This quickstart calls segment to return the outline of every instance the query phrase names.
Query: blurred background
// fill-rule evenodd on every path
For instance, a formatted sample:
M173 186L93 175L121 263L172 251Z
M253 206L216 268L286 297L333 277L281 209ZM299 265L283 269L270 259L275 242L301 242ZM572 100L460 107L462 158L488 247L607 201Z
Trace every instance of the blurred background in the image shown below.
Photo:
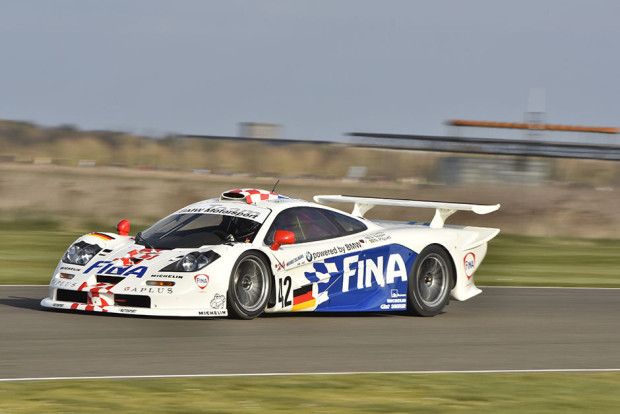
M618 239L620 227L620 144L617 126L620 88L617 78L620 3L612 1L524 1L512 3L479 0L426 2L408 1L188 1L115 1L98 2L33 0L26 2L3 2L0 19L0 227L3 261L13 260L16 235L31 230L76 237L82 231L113 231L118 220L128 218L137 230L183 206L237 187L272 188L279 179L278 193L308 199L317 194L343 194L476 203L502 203L501 211L484 217L459 213L449 222L501 228L503 235L580 239ZM368 216L404 220L429 221L433 211L376 207ZM67 245L59 244L49 258L59 255Z
M598 154L556 155L555 141L544 145L529 139L525 147L532 155L511 155L512 148L494 148L496 141L443 136L390 139L366 137L346 143L281 140L275 136L259 138L246 136L171 136L160 138L105 131L86 131L71 127L43 127L24 122L0 121L1 194L0 209L2 223L33 222L75 230L96 226L112 232L116 222L125 217L140 225L146 225L192 202L217 196L227 189L242 187L272 188L279 179L277 191L290 196L308 199L323 193L479 203L502 203L501 211L492 215L482 216L460 213L450 222L498 227L507 233L524 235L616 238L620 227L618 184L620 177L619 162L605 159L613 148ZM429 221L434 211L378 207L369 215L398 220ZM385 141L401 141L390 148L385 148Z

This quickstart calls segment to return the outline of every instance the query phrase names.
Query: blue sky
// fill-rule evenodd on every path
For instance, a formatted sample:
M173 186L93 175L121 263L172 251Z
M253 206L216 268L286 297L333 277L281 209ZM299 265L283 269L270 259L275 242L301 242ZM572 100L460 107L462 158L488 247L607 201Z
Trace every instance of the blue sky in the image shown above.
M73 124L83 129L111 129L158 136L169 133L237 135L239 122L282 123L285 138L331 140L353 131L441 135L447 132L443 122L448 119L465 119L522 122L530 88L545 88L547 123L600 126L620 126L620 56L618 52L620 1L525 0L518 1L377 1L354 0L188 1L132 0L87 1L5 0L0 3L0 118L30 121L43 125Z

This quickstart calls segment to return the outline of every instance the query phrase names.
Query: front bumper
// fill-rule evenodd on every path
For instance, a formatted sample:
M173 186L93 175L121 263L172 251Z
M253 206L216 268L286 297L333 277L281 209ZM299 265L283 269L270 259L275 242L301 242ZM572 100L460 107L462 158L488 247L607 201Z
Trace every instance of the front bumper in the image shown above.
M50 296L41 300L41 306L46 308L106 313L157 316L188 317L223 317L228 315L225 303L225 298L221 295L216 296L217 300L211 301L212 308L196 307L187 307L163 306L151 305L156 300L151 300L151 296L145 294L135 295L113 293L110 286L99 286L81 290L68 290L50 286ZM177 301L182 304L189 301Z

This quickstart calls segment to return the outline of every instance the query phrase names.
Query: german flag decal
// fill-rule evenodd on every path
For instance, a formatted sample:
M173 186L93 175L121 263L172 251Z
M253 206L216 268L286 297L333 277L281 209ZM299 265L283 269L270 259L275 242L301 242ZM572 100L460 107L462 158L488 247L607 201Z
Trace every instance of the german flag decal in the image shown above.
M293 304L292 311L297 311L306 309L311 308L316 306L316 300L312 294L312 285L307 285L293 291Z
M89 236L93 236L98 237L102 239L107 241L112 240L115 238L108 235L101 233L90 233Z

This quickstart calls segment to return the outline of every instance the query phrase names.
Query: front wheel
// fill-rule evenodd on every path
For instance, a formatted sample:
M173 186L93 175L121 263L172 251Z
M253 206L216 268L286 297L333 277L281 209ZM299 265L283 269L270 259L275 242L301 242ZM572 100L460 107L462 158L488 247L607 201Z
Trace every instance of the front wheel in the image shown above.
M271 278L269 268L264 259L257 252L246 252L239 257L235 264L231 273L228 292L228 307L230 312L235 316L242 319L252 319L260 315L266 308L271 287Z
M448 302L453 278L453 272L450 258L446 252L440 246L432 245L424 249L418 256L410 273L408 286L409 302L415 314L422 316L434 316L440 313Z

